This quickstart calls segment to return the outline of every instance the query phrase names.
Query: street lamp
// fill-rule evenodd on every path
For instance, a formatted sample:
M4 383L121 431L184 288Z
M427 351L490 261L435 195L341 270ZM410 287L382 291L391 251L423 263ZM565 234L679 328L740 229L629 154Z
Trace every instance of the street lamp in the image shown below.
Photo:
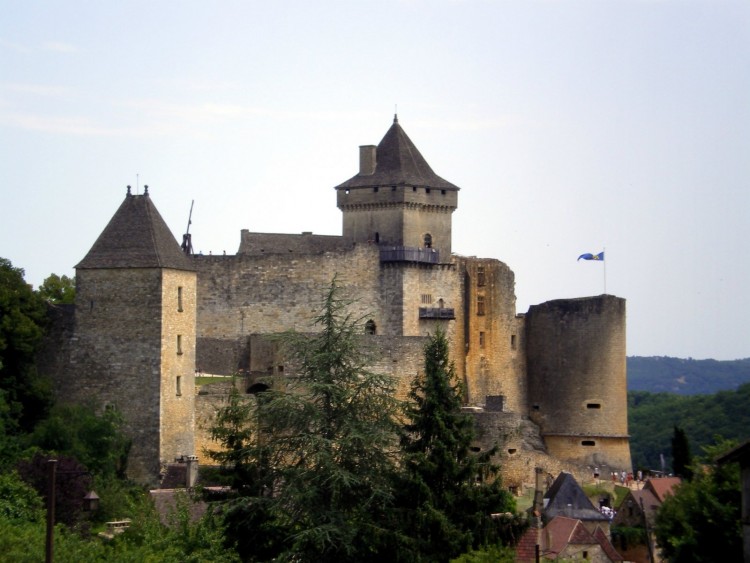
M47 459L48 477L47 512L45 563L52 563L54 558L54 534L55 512L55 495L56 485L57 465L58 461L55 459ZM92 490L87 493L83 500L84 511L93 511L97 509L99 505L99 496ZM63 471L62 473L76 476L85 475L92 475L87 471Z

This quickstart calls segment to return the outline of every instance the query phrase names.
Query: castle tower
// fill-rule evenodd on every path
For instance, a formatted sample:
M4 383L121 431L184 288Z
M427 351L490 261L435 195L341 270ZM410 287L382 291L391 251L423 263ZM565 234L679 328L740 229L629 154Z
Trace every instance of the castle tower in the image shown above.
M393 123L377 147L370 145L360 147L360 170L355 176L337 186L337 204L343 215L343 239L349 243L378 245L379 251L379 314L377 333L392 336L423 336L434 332L436 323L443 324L446 333L452 337L455 332L455 311L460 306L461 292L451 255L452 213L456 209L458 187L436 175L399 124L395 115Z
M76 267L76 323L70 369L61 391L64 400L82 403L93 403L97 409L117 408L124 417L126 431L133 441L128 464L128 476L141 482L154 483L159 476L161 463L174 461L175 457L194 454L194 396L196 313L196 273L149 197L147 186L143 195L131 195L129 186L126 198L83 260Z
M343 237L352 242L370 242L385 246L413 249L436 250L442 262L450 262L452 214L456 208L458 187L446 181L435 174L399 124L396 116L392 125L377 147L372 145L360 146L360 169L357 175L337 186L337 204L343 213Z
M631 470L631 463L627 422L626 343L625 336L625 300L611 295L552 301L530 307L526 317L527 360L530 418L539 425L550 454L558 459L592 467L599 467L601 472Z

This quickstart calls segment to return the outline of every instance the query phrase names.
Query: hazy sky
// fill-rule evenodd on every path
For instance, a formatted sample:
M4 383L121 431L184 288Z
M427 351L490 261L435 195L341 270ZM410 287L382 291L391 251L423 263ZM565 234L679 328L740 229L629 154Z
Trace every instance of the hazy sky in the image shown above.
M597 295L606 292L628 299L628 354L727 359L750 357L750 267L746 245L750 239L750 1L604 0L202 1L0 1L0 255L26 270L27 281L37 286L50 272L71 275L125 196L126 185L148 184L152 199L179 240L185 229L192 200L196 200L191 231L196 251L236 253L242 228L262 232L341 234L341 218L332 188L358 172L358 145L378 143L391 124L396 105L401 125L438 175L462 188L453 221L454 252L502 260L515 271L518 313L549 299ZM576 261L579 253L606 251L606 263Z

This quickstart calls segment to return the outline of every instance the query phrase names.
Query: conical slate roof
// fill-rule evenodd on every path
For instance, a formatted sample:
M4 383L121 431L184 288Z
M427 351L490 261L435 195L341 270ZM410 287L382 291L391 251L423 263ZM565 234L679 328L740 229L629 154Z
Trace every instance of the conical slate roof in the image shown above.
M458 190L458 187L436 175L399 124L396 115L392 125L376 148L376 166L373 174L365 174L361 172L345 182L336 187L336 189L402 185L422 186L439 189Z
M547 501L543 511L543 518L546 523L556 516L564 516L585 521L604 521L609 519L595 508L575 479L570 473L562 471L543 498Z
M185 255L150 198L147 191L142 195L131 195L129 188L127 196L85 257L75 268L80 269L121 268L165 268L181 270L194 270L191 262Z

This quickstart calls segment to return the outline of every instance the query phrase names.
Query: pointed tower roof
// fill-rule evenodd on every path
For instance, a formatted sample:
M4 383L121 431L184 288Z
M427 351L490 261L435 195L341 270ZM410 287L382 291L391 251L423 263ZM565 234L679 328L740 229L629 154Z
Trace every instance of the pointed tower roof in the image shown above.
M549 521L556 516L560 515L585 521L605 521L609 519L595 508L573 476L566 472L561 472L544 497L548 501L544 509L543 515L544 521Z
M147 186L144 195L132 195L129 188L125 199L85 257L75 268L80 269L121 268L166 268L182 270L195 270L190 261L183 253L179 245L148 195Z
M378 186L409 185L451 190L459 190L458 187L436 175L424 158L399 124L397 114L392 125L376 148L376 154L374 172L369 174L362 171L350 179L336 187L337 189L371 187Z

